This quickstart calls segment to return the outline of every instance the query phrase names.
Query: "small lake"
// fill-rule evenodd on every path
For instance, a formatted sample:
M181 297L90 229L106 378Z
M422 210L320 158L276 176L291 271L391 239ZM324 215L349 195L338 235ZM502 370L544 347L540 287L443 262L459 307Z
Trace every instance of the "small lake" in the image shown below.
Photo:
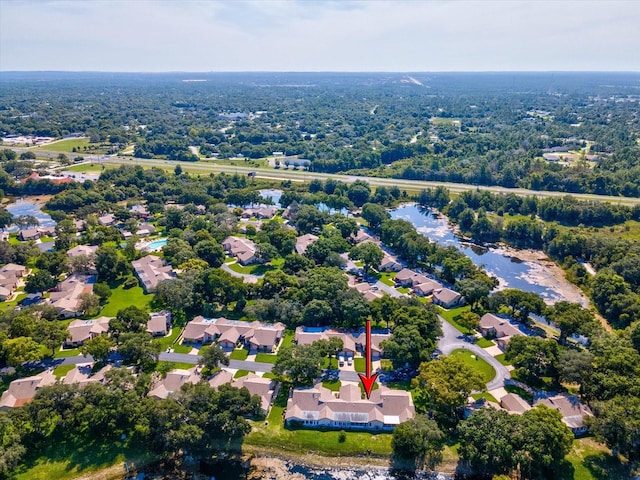
M28 215L33 216L39 220L39 226L56 226L56 222L51 217L51 216L43 212L38 205L26 200L19 200L9 205L5 208L15 217L23 215ZM10 232L15 232L19 230L18 226L13 225L6 230Z
M483 268L488 274L496 277L500 282L499 289L510 288L516 288L521 290L538 294L549 304L564 300L585 304L586 300L577 288L565 279L561 285L555 276L549 271L548 262L524 261L510 254L503 247L492 247L488 248L463 242L454 233L446 217L435 214L416 205L406 205L390 212L392 219L403 219L412 223L420 234L424 235L432 241L444 246L453 245L461 251L473 261L475 265ZM540 252L539 258L547 258L544 253Z
M263 189L258 191L262 197L266 199L270 198L274 203L275 207L281 208L280 199L284 191L277 189Z

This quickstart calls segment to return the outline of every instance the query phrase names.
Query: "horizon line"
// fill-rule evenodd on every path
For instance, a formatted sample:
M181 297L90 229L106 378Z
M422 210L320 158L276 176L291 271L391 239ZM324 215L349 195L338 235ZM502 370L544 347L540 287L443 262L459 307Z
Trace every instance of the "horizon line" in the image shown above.
M319 74L326 73L361 74L410 74L471 73L508 73L512 74L517 73L640 73L640 70L582 70L578 69L574 70L220 70L200 71L178 70L166 70L162 71L158 70L52 70L48 69L38 70L4 70L0 69L0 74L21 73L85 73L108 74L228 74L251 73L298 73Z

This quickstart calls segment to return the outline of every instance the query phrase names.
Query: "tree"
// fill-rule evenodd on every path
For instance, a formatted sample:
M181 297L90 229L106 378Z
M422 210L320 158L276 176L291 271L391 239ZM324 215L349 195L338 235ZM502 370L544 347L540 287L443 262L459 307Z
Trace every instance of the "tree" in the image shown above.
M100 307L100 297L92 293L85 292L79 295L79 299L81 300L80 308L83 313L88 316L93 316L99 311Z
M13 216L9 211L4 208L0 208L0 229L4 230L6 227L10 226L13 222Z
M16 368L20 368L23 363L28 362L40 361L43 357L41 345L30 337L18 337L14 338L8 339L2 343L2 351L6 359L7 364Z
M258 243L256 251L256 259L258 263L264 264L270 262L278 257L278 250L274 246L269 243Z
M199 363L211 371L217 368L221 364L227 366L229 365L229 359L222 348L218 344L213 344L201 348L200 351Z
M19 215L13 219L13 223L20 228L23 229L31 227L35 227L39 225L39 220L35 216L29 215Z
M37 326L37 330L34 336L34 340L44 345L51 350L53 357L55 354L55 350L59 348L63 342L67 339L69 334L64 324L56 321L40 321Z
M481 391L485 389L485 384L479 373L474 369L466 365L463 360L456 357L449 356L420 364L418 376L412 380L412 384L416 392L414 399L418 411L430 413L439 425L448 427L455 426L462 416L462 409L472 391Z
M165 281L161 282L157 285L155 294L157 299L161 304L166 306L175 311L183 309L187 309L193 306L194 298L194 289L195 279L193 275L186 275L183 273L180 278Z
M567 337L577 333L588 334L592 330L595 320L593 313L589 310L584 308L579 304L565 301L559 301L547 310L546 317L550 322L554 323L556 327L560 329L560 334L559 343L566 344Z
M587 351L567 350L560 353L558 364L559 379L563 382L580 384L591 374L594 355Z
M509 415L506 411L489 408L482 408L472 413L466 421L461 422L458 428L460 443L459 453L462 460L468 463L475 473L489 476L502 473L507 475L514 467L514 447L513 443L514 435L517 429L517 416Z
M377 204L367 203L362 206L362 218L368 222L369 226L374 232L379 233L379 229L384 221L390 218L389 214L384 206Z
M484 298L487 298L491 290L491 289L487 283L477 278L467 278L456 281L456 288L471 306L472 310L475 310L479 301Z
M109 282L115 281L118 278L126 271L126 265L123 259L120 258L118 252L114 247L102 246L96 252L95 265L99 280Z
M155 340L146 332L136 333L131 332L120 334L118 351L122 356L125 362L129 364L134 365L144 371L152 371L158 360L159 354L161 350L161 345L159 341Z
M26 449L21 442L21 429L17 421L12 418L8 412L0 411L0 478L9 478L14 469L20 464L22 457L26 454Z
M352 235L356 234L359 228L358 224L354 219L346 217L343 215L335 215L333 223L336 229L340 231L341 236L346 239Z
M470 334L478 329L479 325L480 316L473 312L469 311L461 314L456 320L458 324L466 328L468 333Z
M149 318L149 314L144 310L134 305L131 305L118 311L116 317L110 320L109 325L109 329L117 339L124 333L128 333L132 332L136 333L145 332Z
M308 205L302 205L296 214L293 220L294 223L301 234L310 233L315 230L320 230L326 222L326 215L314 206Z
M224 261L225 255L223 248L216 240L202 240L194 246L194 251L197 256L208 263L209 267L220 267Z
M95 267L95 255L79 255L73 257L69 259L69 267L72 272L81 274L88 273Z
M374 242L365 242L354 247L349 254L350 258L356 260L363 260L365 269L367 271L372 267L377 269L382 261L384 254L380 248Z
M522 335L517 335L512 337L505 350L505 359L511 361L518 370L517 372L520 379L528 383L535 385L540 385L544 384L543 377L551 377L557 381L557 366L559 354L558 344L554 340L544 339Z
M321 300L313 299L304 306L302 317L303 324L309 326L322 326L331 324L333 317L333 313L331 305L326 300Z
M594 407L595 418L588 418L588 424L592 433L614 451L614 455L620 453L633 463L640 459L640 398L631 396L617 396L612 399L604 402L595 402Z
M317 345L303 345L285 346L280 348L279 355L273 367L273 372L284 379L289 381L295 386L304 386L313 384L313 381L321 375L322 371L321 365L324 355L321 347Z
M226 306L230 303L239 299L241 295L245 294L246 288L241 278L235 277L223 270L219 269L208 269L201 272L196 278L194 285L194 292L197 299L210 303L218 303Z
M108 358L112 349L115 345L115 343L108 335L99 335L85 342L80 349L81 353L85 356L89 355L98 363L104 363Z
M445 436L438 427L437 423L426 415L418 415L412 419L399 424L394 430L391 444L395 462L402 466L406 465L413 470L426 467L432 469L441 462Z
M57 277L68 271L68 258L65 252L44 252L36 259L36 267L42 270L48 271L53 277Z
M169 238L167 244L162 249L162 251L166 260L173 265L179 265L196 256L191 246L186 241L179 238ZM211 259L214 260L216 254L214 246ZM204 248L202 250L203 254L210 256L206 253L207 249Z
M516 289L507 289L497 292L486 300L491 310L497 311L500 306L507 306L511 311L512 317L520 323L529 324L529 314L532 313L539 315L545 311L546 306L542 298L538 295L532 292L526 292Z
M56 279L50 275L47 271L39 270L28 277L25 284L25 291L29 293L44 292L54 287L58 283Z
M103 305L107 302L108 298L112 295L112 291L106 283L95 283L93 287L93 293L99 297L100 304Z

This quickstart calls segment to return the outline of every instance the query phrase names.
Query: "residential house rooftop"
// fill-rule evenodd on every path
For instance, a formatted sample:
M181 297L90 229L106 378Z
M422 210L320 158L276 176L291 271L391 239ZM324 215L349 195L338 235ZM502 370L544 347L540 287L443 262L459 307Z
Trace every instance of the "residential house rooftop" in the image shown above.
M174 279L176 275L171 266L166 263L162 258L152 255L148 255L132 262L132 264L137 276L142 283L145 291L150 292L154 290L160 282Z

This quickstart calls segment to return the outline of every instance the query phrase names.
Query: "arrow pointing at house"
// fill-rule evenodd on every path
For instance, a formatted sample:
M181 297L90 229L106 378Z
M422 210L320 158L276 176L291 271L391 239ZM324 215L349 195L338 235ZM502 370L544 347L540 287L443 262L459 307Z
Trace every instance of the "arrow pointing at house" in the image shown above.
M378 376L378 373L371 374L371 327L370 320L366 320L366 346L365 351L366 371L365 375L359 373L359 376L365 391L367 399L369 399L374 383Z

